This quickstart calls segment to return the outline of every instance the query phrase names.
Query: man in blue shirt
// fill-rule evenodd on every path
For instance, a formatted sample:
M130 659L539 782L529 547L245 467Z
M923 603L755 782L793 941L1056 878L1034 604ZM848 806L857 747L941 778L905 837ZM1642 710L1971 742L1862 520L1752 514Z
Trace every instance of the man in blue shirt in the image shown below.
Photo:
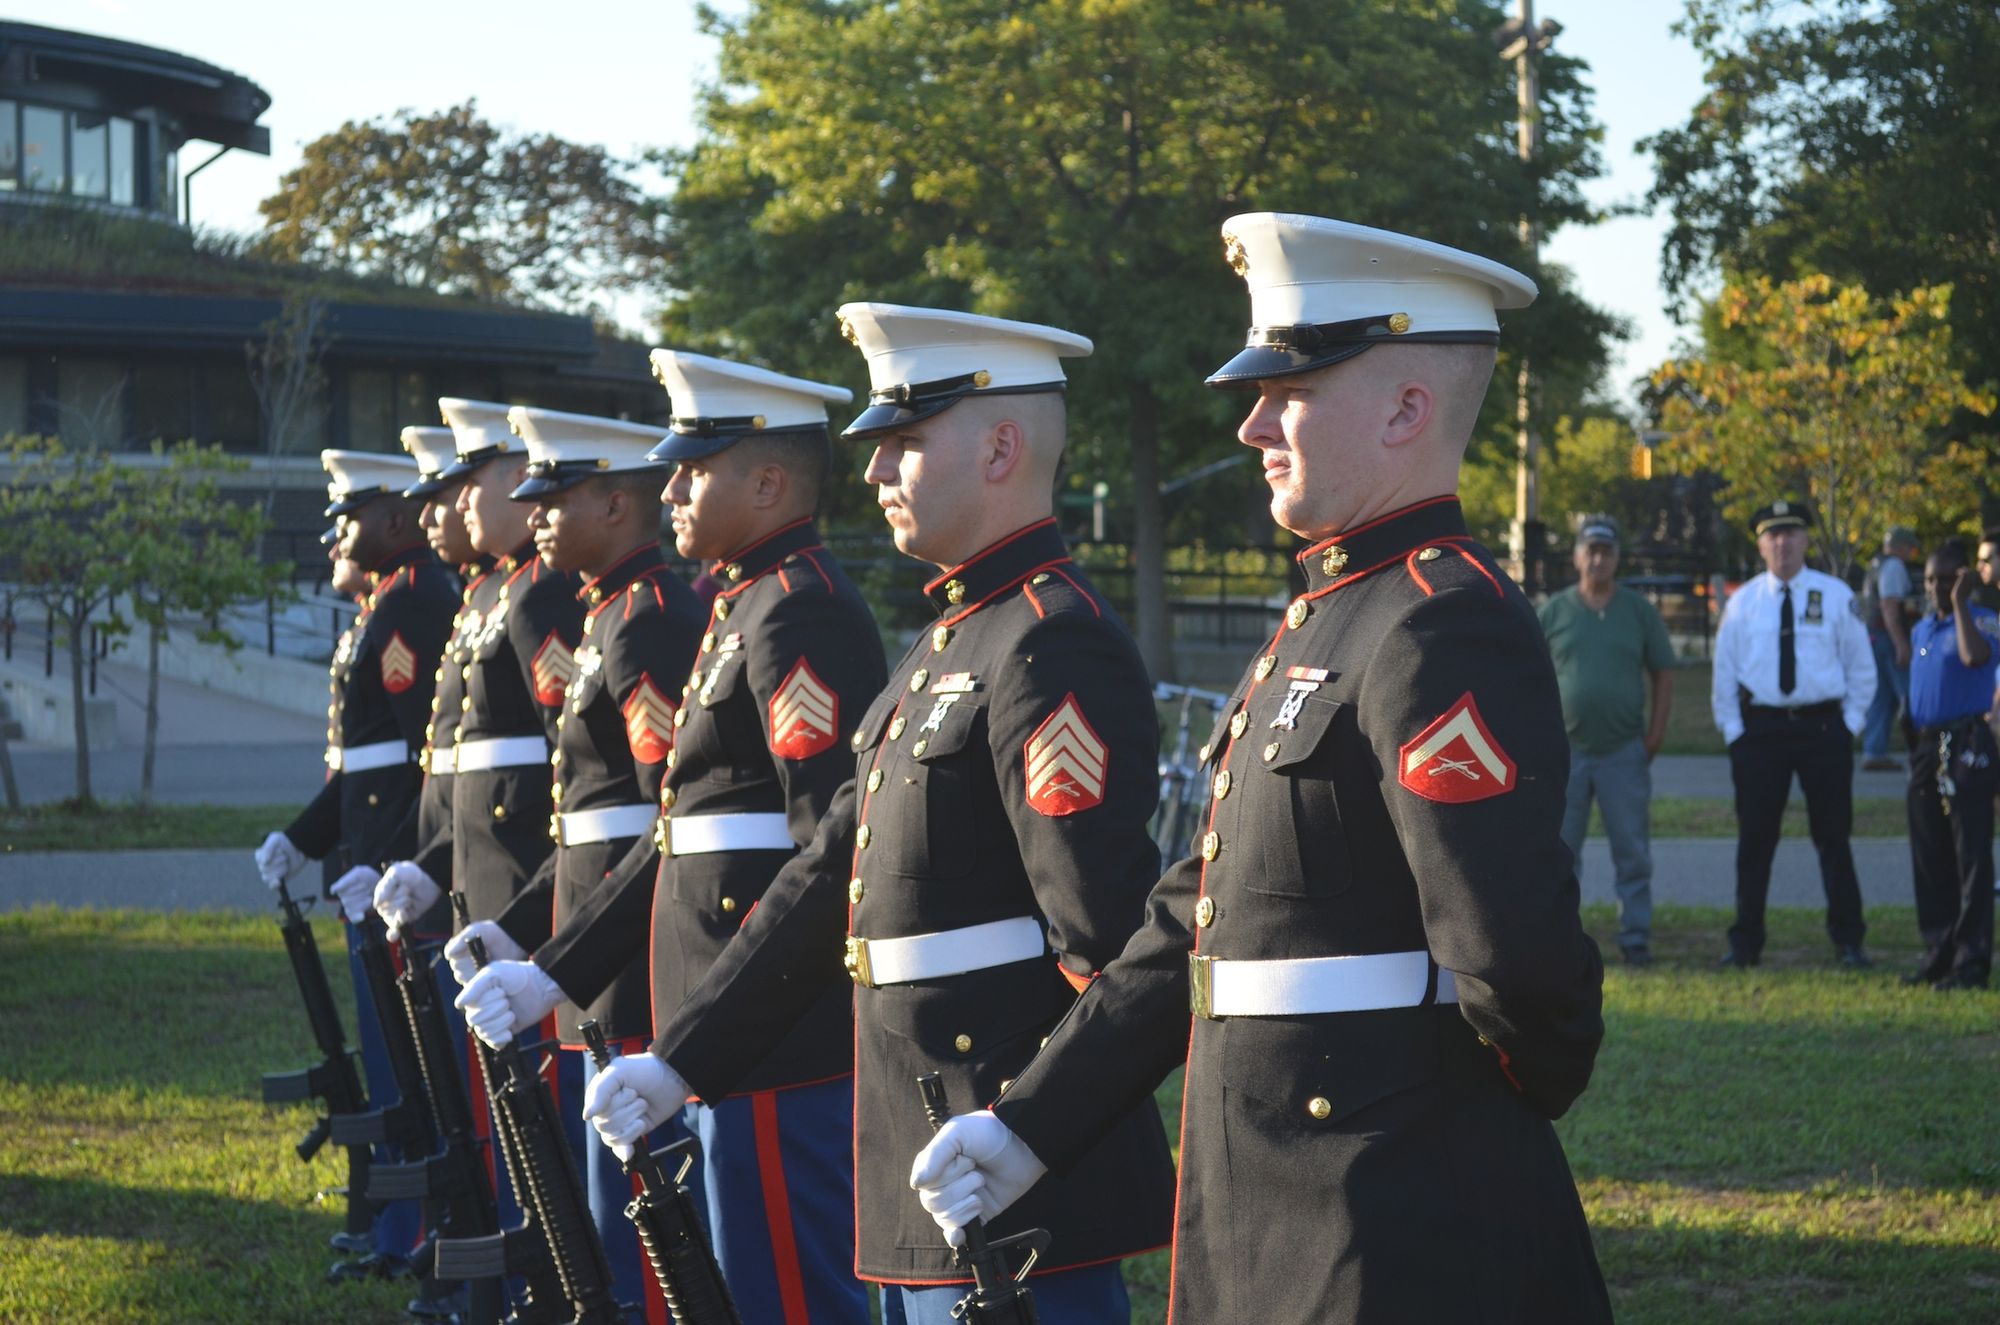
M1929 982L1940 991L1987 987L1990 978L1994 905L1993 831L1995 787L2000 784L2000 755L1986 717L1994 695L1994 659L2000 651L2000 616L1971 604L1978 578L1968 570L1966 549L1958 539L1946 539L1928 561L1923 582L1935 610L1916 621L1911 630L1910 718L1918 733L1912 748L1908 806L1918 922L1927 950L1919 966L1904 979L1911 984Z

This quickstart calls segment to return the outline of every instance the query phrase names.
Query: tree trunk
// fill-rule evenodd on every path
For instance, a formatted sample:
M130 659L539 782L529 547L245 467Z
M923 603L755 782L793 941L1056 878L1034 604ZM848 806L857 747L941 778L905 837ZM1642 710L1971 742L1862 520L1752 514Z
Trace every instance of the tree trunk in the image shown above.
M21 807L21 801L12 761L5 719L0 717L0 785L4 785L4 795L7 808L11 811L18 811Z
M1176 678L1169 608L1165 583L1165 542L1158 432L1158 402L1150 387L1140 381L1131 387L1128 442L1133 478L1135 577L1134 590L1138 644L1147 669L1155 682L1169 682Z
M138 802L141 809L150 809L153 800L156 749L159 720L159 669L161 648L165 630L163 622L156 620L149 625L148 667L141 778Z
M73 728L76 747L76 802L86 809L94 804L90 775L90 749L85 696L85 672L86 650L90 647L88 636L88 612L86 608L69 612L69 635L68 648L73 706Z

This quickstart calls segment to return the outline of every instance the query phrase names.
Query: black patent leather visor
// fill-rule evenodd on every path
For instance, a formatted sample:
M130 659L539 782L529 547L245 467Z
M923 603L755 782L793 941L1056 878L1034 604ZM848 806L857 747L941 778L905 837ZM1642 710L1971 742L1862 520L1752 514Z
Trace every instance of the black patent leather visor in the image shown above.
M1397 319L1407 328L1408 317L1395 313L1331 323L1251 328L1244 348L1204 380L1206 385L1224 389L1244 389L1261 380L1310 372L1348 360L1375 346L1386 343L1498 345L1498 332L1468 330L1404 333L1394 330Z
M334 500L323 510L323 515L330 518L354 512L376 498L390 494L391 490L384 485L371 488L349 492Z
M647 454L648 461L669 464L700 459L716 454L745 438L779 436L826 436L825 425L808 424L769 428L755 426L752 418L732 419L712 418L686 419L676 418L669 434Z
M940 382L900 386L871 392L869 406L841 432L843 439L866 439L928 419L961 400L974 396L992 396L1065 392L1068 384L1062 381L998 387L979 387L974 379L983 374L975 374Z

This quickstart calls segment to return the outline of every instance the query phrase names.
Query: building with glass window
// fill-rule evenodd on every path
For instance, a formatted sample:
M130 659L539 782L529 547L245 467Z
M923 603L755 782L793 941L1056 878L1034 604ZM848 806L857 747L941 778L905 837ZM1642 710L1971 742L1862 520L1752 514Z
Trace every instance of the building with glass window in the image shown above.
M200 253L186 227L187 180L213 156L197 147L269 154L268 93L246 77L178 53L95 35L0 20L0 433L58 434L69 444L130 452L188 437L252 456L266 453L264 418L248 367L249 354L280 316L293 274ZM598 335L590 319L380 289L349 279L323 299L324 409L276 464L297 496L280 504L280 519L302 533L319 529L320 448L394 450L403 425L439 423L435 399L450 394L664 423L669 402L651 379L644 346ZM93 244L124 246L160 241L187 250L186 266L132 276L129 263L74 261L62 256ZM29 258L6 257L10 230ZM58 254L38 267L33 252Z

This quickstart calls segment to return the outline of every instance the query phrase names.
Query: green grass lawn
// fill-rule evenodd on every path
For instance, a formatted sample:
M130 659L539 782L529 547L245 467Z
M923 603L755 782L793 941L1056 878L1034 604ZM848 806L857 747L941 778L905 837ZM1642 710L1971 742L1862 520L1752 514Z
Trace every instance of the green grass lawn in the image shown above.
M1732 800L1725 798L1656 796L1651 803L1651 835L1655 838L1735 838L1739 832ZM1907 837L1908 829L1906 805L1901 798L1863 797L1853 800L1853 837ZM1786 839L1809 839L1807 812L1800 796L1794 795L1784 814L1783 832ZM1600 811L1593 809L1589 835L1602 838L1606 833Z
M1654 927L1655 968L1607 974L1607 1038L1591 1089L1561 1125L1621 1322L1956 1322L1981 1318L2000 1293L2000 1151L1992 1141L2000 1089L2000 996L1904 990L1894 978L1916 949L1909 908L1871 910L1870 944L1883 967L1860 976L1831 969L1818 913L1774 910L1765 966L1744 976L1711 973L1729 916L1717 910L1659 907ZM0 1319L9 1322L352 1322L399 1320L407 1286L322 1282L339 1210L312 1197L341 1178L331 1152L307 1167L289 1150L308 1114L258 1103L258 1073L305 1064L311 1049L275 924L257 917L42 911L0 915ZM1163 1320L1164 1255L1134 1263L1135 1321ZM1591 907L1585 921L1608 950L1615 930L1610 908ZM1178 1109L1176 1079L1158 1093L1170 1117ZM321 944L331 952L337 929L321 921Z
M130 803L104 803L91 810L80 810L70 802L27 806L19 811L0 811L0 852L68 850L111 850L177 848L256 848L275 825L289 823L302 808L296 805L245 806L189 805L158 805L142 811Z

